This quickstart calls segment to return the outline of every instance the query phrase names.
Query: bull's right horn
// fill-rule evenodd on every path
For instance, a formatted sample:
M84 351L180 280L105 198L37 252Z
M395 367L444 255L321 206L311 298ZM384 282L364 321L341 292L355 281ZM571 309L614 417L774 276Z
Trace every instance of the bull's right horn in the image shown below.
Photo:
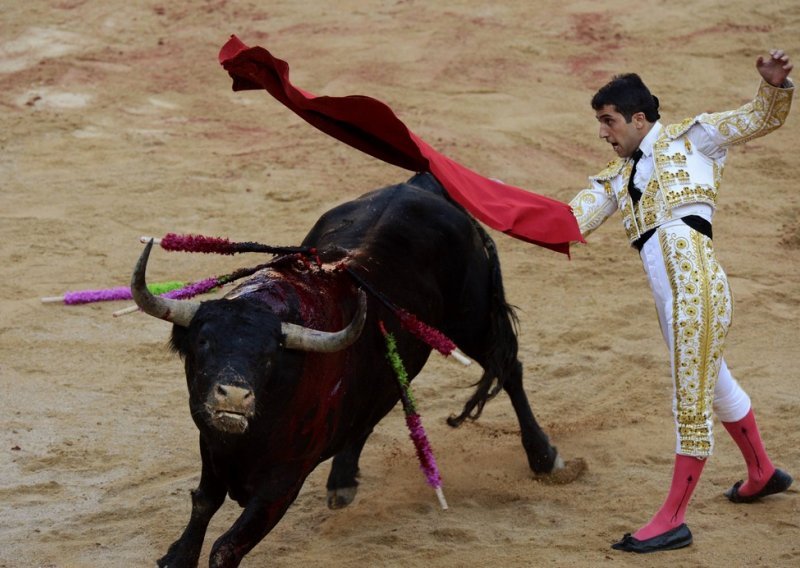
M289 349L317 352L334 352L344 349L357 340L361 333L365 324L367 309L367 302L366 295L363 290L359 290L358 305L356 312L348 326L343 330L336 332L328 332L316 330L285 322L282 323L282 332L285 336L285 346Z
M153 295L147 288L145 276L146 268L150 252L154 241L150 239L143 251L137 263L131 281L131 290L134 301L142 311L154 317L168 321L183 327L188 327L200 304L199 302L174 300Z

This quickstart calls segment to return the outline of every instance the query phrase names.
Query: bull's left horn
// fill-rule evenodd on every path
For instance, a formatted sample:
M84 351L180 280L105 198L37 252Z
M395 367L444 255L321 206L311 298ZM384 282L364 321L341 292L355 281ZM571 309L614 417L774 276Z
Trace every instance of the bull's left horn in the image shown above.
M134 301L141 310L150 315L173 323L187 328L199 306L199 302L174 300L153 295L147 288L145 274L150 252L154 243L152 238L145 247L138 261L131 280L131 290Z
M286 348L314 352L335 352L346 348L358 339L363 329L366 318L367 306L366 295L363 290L359 290L358 306L356 312L349 325L343 330L336 332L328 332L315 330L287 322L282 323L282 332L286 339L285 344Z

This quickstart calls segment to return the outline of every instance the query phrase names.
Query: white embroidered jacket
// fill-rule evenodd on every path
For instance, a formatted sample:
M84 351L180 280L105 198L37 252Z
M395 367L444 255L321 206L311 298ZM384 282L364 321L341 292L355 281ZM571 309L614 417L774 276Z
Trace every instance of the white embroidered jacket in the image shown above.
M653 145L654 171L638 203L634 205L627 192L627 186L632 167L631 158L619 158L609 163L603 171L589 178L592 186L580 192L570 203L584 237L595 230L618 208L623 214L623 225L631 244L645 232L671 219L673 207L695 203L705 203L715 208L717 200L720 182L728 147L765 135L783 124L790 110L794 87L788 79L786 88L775 87L762 80L755 99L736 110L710 114L704 114L664 127ZM713 158L695 148L686 134L695 125L702 125L711 135L720 151Z

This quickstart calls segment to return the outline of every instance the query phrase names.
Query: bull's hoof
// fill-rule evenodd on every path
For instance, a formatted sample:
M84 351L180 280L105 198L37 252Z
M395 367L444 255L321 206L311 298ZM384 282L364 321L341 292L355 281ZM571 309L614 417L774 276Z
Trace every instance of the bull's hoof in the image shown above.
M535 474L534 478L543 483L555 485L569 484L575 481L581 477L587 469L587 465L584 459L580 458L565 461L559 456L557 456L552 472L544 474Z
M356 485L351 487L347 487L328 490L327 497L327 504L329 509L340 509L349 505L354 501L358 488Z

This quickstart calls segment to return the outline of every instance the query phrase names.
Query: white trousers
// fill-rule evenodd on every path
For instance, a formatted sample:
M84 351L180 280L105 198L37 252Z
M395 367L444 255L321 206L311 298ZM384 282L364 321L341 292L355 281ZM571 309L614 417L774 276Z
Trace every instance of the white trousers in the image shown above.
M732 300L726 275L716 260L712 241L678 219L662 224L639 252L653 295L663 336L671 356L673 387L673 411L676 429L676 453L706 458L713 453L713 415L725 422L734 422L743 418L750 409L750 399L731 374L722 356L726 335L731 323Z

